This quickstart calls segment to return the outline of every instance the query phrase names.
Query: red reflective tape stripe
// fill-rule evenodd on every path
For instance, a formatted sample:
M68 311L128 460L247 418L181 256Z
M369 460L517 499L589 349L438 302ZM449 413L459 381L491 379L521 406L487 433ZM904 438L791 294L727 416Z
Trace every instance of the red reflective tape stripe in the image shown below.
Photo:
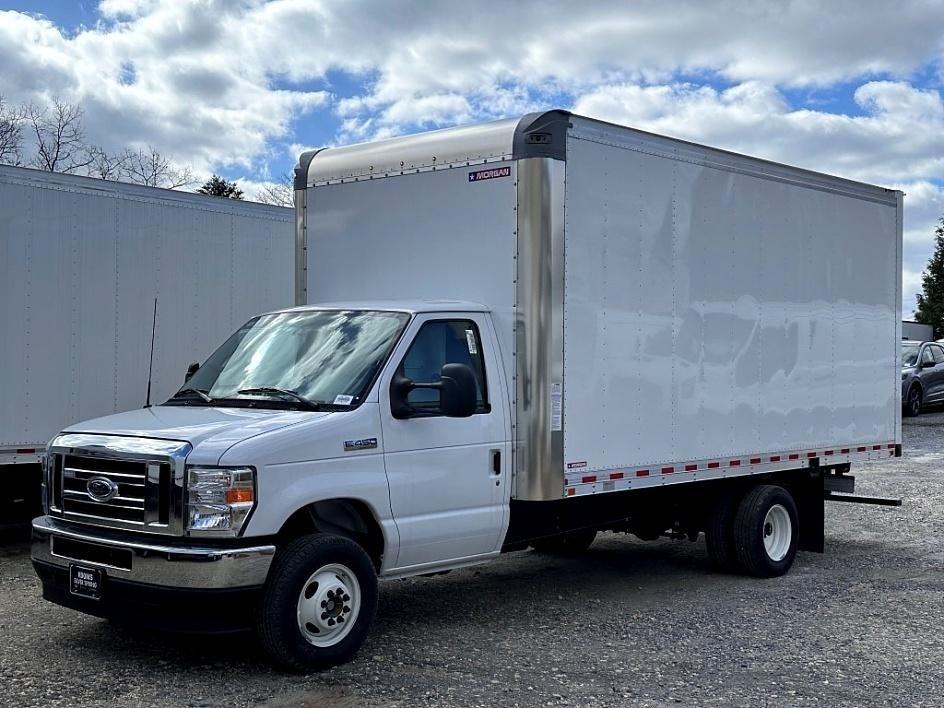
M863 446L861 446L857 448L857 452L863 452L867 450L867 447Z
M568 496L572 496L575 495L576 491L576 489L572 487L567 489L567 494Z
M892 449L895 448L895 443L890 443L887 445L888 449Z
M848 448L843 448L840 450L840 454L848 454L850 451L850 449Z
M625 473L621 472L613 472L615 473L610 473L610 479L613 480L623 479Z
M19 448L15 450L17 454L31 454L36 452L36 448Z
M729 460L729 465L733 467L738 466L741 464L740 460Z
M790 460L795 460L799 459L799 454L793 453L795 454L790 454L789 457Z
M771 456L770 458L770 462L778 462L782 459L781 458L778 454L777 456Z
M661 469L661 473L664 474L669 474L674 473L674 467L662 467Z
M597 478L596 475L590 475L588 476L584 476L581 478L581 482L584 483L590 483L595 482Z
M708 462L706 466L710 469L720 468L720 462Z
M874 450L879 450L881 449L881 445L873 445L872 448Z
M808 458L813 458L817 456L817 453L815 452L808 452L807 455Z
M640 469L635 472L637 477L642 477L649 476L649 470L647 469Z
M826 456L832 456L834 453L834 451L832 450L826 450L825 453Z
M750 460L750 464L757 464L761 463L761 458L751 458Z
M695 471L699 468L697 464L690 464L685 466L685 471Z

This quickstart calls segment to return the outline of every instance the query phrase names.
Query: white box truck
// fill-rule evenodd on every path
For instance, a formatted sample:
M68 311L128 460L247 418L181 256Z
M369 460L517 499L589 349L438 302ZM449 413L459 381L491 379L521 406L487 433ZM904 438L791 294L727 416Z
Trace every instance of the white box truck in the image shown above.
M155 323L152 395L162 401L179 387L188 362L206 357L234 328L255 313L291 304L294 243L292 210L162 189L0 165L0 423L0 476L4 490L0 504L0 525L16 519L27 523L39 505L39 460L51 436L71 423L144 405L147 393L152 327Z
M296 307L254 317L225 342L165 405L75 424L51 441L46 478L48 513L34 522L33 560L47 599L95 615L218 630L252 616L264 648L281 665L303 671L347 660L365 639L377 606L377 579L433 574L487 561L509 550L582 553L600 530L695 539L704 532L710 557L719 568L768 578L787 572L798 550L823 551L824 499L879 501L854 496L850 464L900 455L901 193L590 120L559 110L514 119L307 153L296 168Z

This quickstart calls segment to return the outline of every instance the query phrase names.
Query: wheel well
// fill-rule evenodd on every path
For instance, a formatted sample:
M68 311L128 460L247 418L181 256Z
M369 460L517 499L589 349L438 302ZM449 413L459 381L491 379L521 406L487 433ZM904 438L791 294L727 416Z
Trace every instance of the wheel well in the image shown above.
M281 540L287 541L307 534L321 532L350 538L360 545L369 555L376 569L380 568L384 550L384 536L381 528L369 507L361 501L352 499L329 499L311 503L293 513L282 526L278 534Z
M920 382L916 380L911 383L909 387L909 394L913 389L917 388L922 394L923 396L923 388Z

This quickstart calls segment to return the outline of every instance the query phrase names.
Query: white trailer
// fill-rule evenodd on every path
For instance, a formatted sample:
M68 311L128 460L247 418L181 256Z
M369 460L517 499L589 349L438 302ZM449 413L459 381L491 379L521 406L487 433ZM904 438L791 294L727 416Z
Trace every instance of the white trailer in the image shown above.
M445 572L529 547L552 554L584 552L600 530L695 539L704 533L710 558L720 568L768 578L788 572L798 550L823 551L825 499L889 503L855 496L850 464L900 455L901 193L595 121L557 110L516 119L305 153L296 169L296 308L260 315L238 330L166 405L75 424L52 441L47 469L47 515L34 521L33 560L48 599L96 615L162 623L156 607L142 614L139 604L200 589L171 615L189 630L216 619L254 617L263 646L277 662L298 670L348 660L365 638L377 605L377 579ZM145 490L124 506L113 501L130 477Z
M16 464L35 465L51 436L74 421L145 405L154 301L158 298L154 348L152 401L163 401L179 387L189 362L205 358L224 336L253 313L290 304L292 296L293 238L292 210L200 195L0 165L0 429L0 470L8 497L12 479L32 474L31 468L12 468ZM13 499L23 499L31 489L17 484Z

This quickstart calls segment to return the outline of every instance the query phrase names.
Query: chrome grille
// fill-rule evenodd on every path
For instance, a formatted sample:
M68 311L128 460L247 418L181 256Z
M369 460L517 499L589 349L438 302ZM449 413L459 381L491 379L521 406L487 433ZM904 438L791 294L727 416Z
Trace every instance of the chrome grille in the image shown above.
M143 462L107 459L74 455L65 455L62 466L62 510L65 517L86 517L90 519L118 520L131 524L143 525L145 521L146 486L148 478L148 464ZM106 501L97 501L89 492L89 482L95 479L107 480L117 485L117 495Z
M66 520L92 525L143 531L149 533L178 535L182 533L185 459L191 448L186 442L94 434L66 433L57 437L50 446L47 470L47 487L49 494L49 513Z

